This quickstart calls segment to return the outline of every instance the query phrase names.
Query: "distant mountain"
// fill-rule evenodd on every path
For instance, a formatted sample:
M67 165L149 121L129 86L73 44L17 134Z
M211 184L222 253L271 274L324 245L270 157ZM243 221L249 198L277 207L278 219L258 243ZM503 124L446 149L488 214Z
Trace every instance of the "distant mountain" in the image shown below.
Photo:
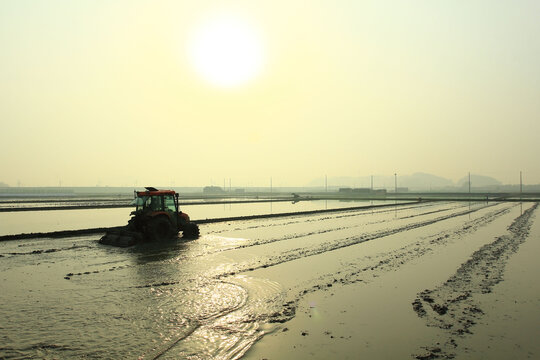
M327 182L329 187L335 188L336 187L369 187L369 181L368 177L354 177L341 176L337 177L328 177ZM325 177L321 177L312 180L305 186L312 187L325 187Z
M350 187L355 188L371 188L371 176L361 176L357 177L345 176L331 177L329 176L327 180L328 186L330 188ZM373 175L373 188L387 188L394 187L394 176L378 175ZM309 182L306 186L311 187L325 187L325 178L323 177L321 178L316 178Z
M433 189L449 187L454 186L453 181L442 177L430 174L418 172L411 175L398 176L398 187L406 187L412 190L429 190Z
M502 183L496 179L488 176L479 175L475 174L471 174L471 187L486 187L502 185ZM458 181L457 186L462 187L468 187L468 182L469 180L467 175L459 180Z

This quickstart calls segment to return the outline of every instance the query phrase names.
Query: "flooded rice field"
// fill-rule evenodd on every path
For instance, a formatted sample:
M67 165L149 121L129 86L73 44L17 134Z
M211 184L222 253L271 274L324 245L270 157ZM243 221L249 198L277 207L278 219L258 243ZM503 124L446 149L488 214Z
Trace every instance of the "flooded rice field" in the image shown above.
M57 239L35 239L0 242L0 358L47 358L237 359L368 358L449 358L457 355L478 358L478 351L489 353L489 344L514 344L518 339L511 333L492 335L491 322L500 326L500 309L519 300L521 305L507 314L506 321L520 322L522 331L538 335L537 322L526 323L519 320L538 316L539 295L533 272L526 278L514 275L520 268L511 259L520 258L525 273L539 267L519 250L537 251L540 233L536 203L490 203L438 202L371 209L201 225L201 238L190 241L176 240L168 243L146 244L131 248L118 248L97 244L100 235ZM126 209L78 210L89 221L79 227L118 225L127 222ZM516 296L506 296L497 292L509 267L510 277L518 279L509 287ZM259 211L280 212L294 204L263 203ZM222 215L191 209L183 208L195 219ZM511 355L540 355L537 344L525 349L521 349ZM59 226L64 229L68 220L58 211L48 211L45 215L57 216ZM116 214L112 225L97 217L100 212ZM218 205L224 213L236 213L233 205ZM27 212L19 213L32 223L40 221ZM306 208L342 205L324 204L303 204ZM506 357L508 353L494 351L489 358Z
M64 209L65 203L52 202L45 205L54 206L56 210L38 211L8 211L0 212L0 236L23 233L49 232L63 230L71 230L119 226L127 224L130 214L134 207L82 209ZM317 200L293 202L289 201L240 203L206 204L185 204L180 207L182 211L187 213L194 221L211 218L218 218L296 212L383 204L387 202L378 200L366 201ZM21 208L33 208L44 204L38 202L19 203L10 203L10 207ZM74 206L99 206L101 204L85 201Z

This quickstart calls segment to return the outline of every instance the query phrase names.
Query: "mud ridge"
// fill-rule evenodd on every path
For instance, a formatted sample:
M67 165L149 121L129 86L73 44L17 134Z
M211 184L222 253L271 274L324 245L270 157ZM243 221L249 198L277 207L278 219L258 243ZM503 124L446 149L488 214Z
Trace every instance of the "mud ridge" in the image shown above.
M347 218L368 215L367 213L363 212L359 212L351 213L349 212L345 214L333 214L329 216L324 216L317 218L304 220L306 219L288 221L281 223L276 222L269 224L263 224L251 225L233 228L234 231L253 229L256 229L296 224L300 223L304 223L319 222L323 220L327 220ZM425 204L413 206L403 206L399 208L400 211L414 209L420 209L423 207L429 207L434 205L434 203L425 203ZM391 209L381 209L369 214L379 214L395 211ZM215 234L228 232L232 229L223 229L225 230L213 231L210 233ZM451 210L455 208L447 208L440 211ZM425 215L426 213L416 215L418 216Z
M335 231L350 229L376 224L387 221L386 219L381 221L369 221L365 223L362 223L349 226L345 226L327 229L324 229L317 231L301 233L283 237L264 240L265 239L254 239L251 243L240 245L234 248L245 248L253 246L269 244L278 241L297 239L299 238L322 234ZM445 211L456 210L452 208L447 208L445 209L412 215L397 218L400 220L407 219L411 219L417 217L429 215L436 213ZM348 217L353 216L364 215L366 214L360 214L356 215L347 215ZM324 219L318 219L319 222Z
M418 204L420 201L412 201L408 202L404 202L396 204L388 204L368 205L342 208L324 209L282 213L253 215L221 218L203 219L193 221L199 224L210 223L214 223L230 221L243 221L247 220L271 218L284 217L288 217L302 215L312 215L336 212L343 212L359 210L365 210L375 208L379 208L399 206L405 205Z
M481 308L481 295L492 292L493 287L503 280L503 276L508 259L516 252L521 244L527 239L532 222L532 215L539 205L536 203L513 221L508 228L510 234L501 236L491 243L485 245L472 254L471 258L461 265L454 275L440 286L434 289L427 289L419 293L417 298L412 303L413 310L422 318L426 320L427 326L437 327L448 331L446 343L433 346L426 346L423 353L414 355L417 359L435 359L439 358L448 359L454 358L459 339L467 334L473 334L471 329L484 314Z
M495 220L499 217L509 212L509 209L502 209L490 213L480 218L469 221L459 228L428 236L402 248L388 253L376 258L373 264L362 268L358 268L355 262L348 264L344 264L344 268L337 272L321 276L313 283L300 286L297 290L297 295L289 301L283 304L282 310L273 314L267 321L274 323L283 323L290 320L295 316L297 305L301 298L307 294L318 291L329 291L333 286L340 285L347 285L362 282L367 283L380 276L382 273L395 270L411 261L434 251L434 246L444 246L448 243L457 241L461 237L476 231L481 227L487 225Z
M245 265L233 273L221 273L218 278L231 275L242 272L251 271L258 269L281 264L287 262L311 256L319 255L326 252L332 251L359 244L364 242L373 240L429 225L459 216L467 215L494 205L488 205L482 208L473 209L450 214L432 219L410 224L396 228L358 236L353 236L324 243L314 248L309 248L295 249L278 256L267 258L263 263L259 262Z
M0 257L3 257L7 255L13 256L24 255L35 255L51 253L57 252L61 251L72 250L87 248L93 248L92 246L84 245L72 245L74 246L63 248L38 249L33 251L23 252L12 252L1 254L0 253Z

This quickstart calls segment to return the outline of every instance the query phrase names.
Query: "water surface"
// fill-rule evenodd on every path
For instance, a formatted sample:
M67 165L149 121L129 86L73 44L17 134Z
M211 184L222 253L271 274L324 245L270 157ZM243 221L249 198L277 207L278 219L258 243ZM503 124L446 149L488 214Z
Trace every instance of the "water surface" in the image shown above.
M100 235L59 239L8 241L0 243L0 319L0 358L141 358L233 359L242 356L260 339L294 317L298 301L306 294L365 281L377 281L388 271L394 272L403 264L413 262L463 238L472 249L476 245L462 234L473 234L482 228L495 237L520 211L514 204L490 204L438 203L399 206L388 208L201 225L202 236L196 240L143 245L126 249L97 244Z

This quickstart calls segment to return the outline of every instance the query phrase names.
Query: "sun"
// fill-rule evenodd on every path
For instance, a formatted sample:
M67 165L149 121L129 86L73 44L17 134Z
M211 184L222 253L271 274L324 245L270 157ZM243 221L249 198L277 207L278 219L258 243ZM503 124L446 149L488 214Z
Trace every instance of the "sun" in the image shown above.
M193 32L188 42L188 51L190 60L196 71L202 78L215 86L229 88L243 85L252 80L261 72L263 64L263 47L259 33L247 22L239 18L228 16L220 16L211 18L200 24Z

